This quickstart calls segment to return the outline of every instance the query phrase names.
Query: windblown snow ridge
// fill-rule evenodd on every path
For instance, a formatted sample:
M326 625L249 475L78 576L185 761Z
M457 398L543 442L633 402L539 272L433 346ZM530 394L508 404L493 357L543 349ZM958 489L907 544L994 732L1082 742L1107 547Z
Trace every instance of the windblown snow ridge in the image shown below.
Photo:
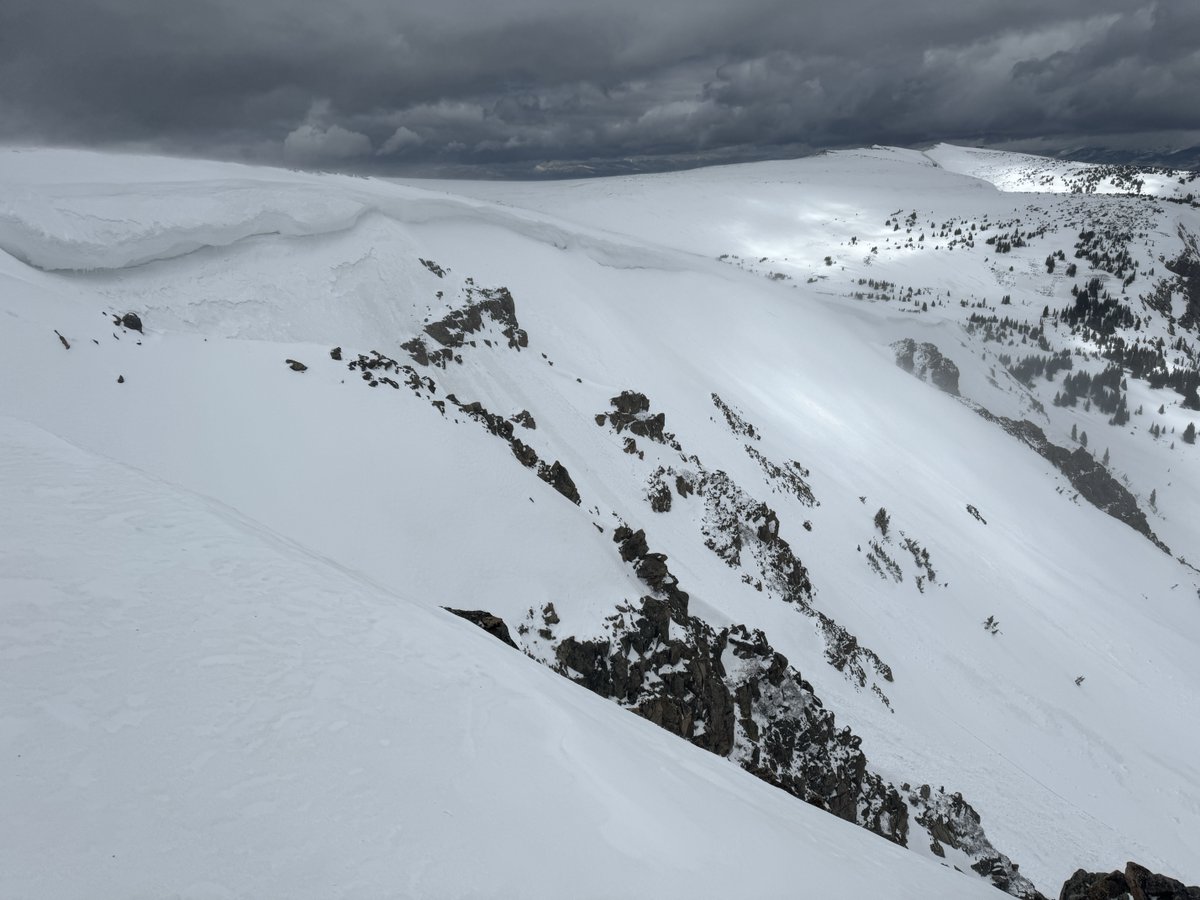
M361 189L359 180L346 176L300 176L286 185L234 179L218 179L126 185L117 190L110 183L27 184L19 180L6 183L0 201L0 249L27 265L46 271L118 270L176 258L208 248L225 248L253 238L276 235L290 239L348 232L373 213L412 226L439 220L497 224L560 250L579 249L602 265L620 268L679 267L656 248L648 248L611 233L564 223L550 217L483 201L398 184L374 185L374 190ZM97 164L93 154L80 154L77 163L84 171Z
M372 209L368 204L350 197L304 186L266 193L261 187L226 183L203 183L185 188L172 185L170 191L143 190L115 197L103 188L75 189L48 202L44 195L10 194L0 205L0 248L26 264L45 270L121 269L185 255L207 247L225 247L260 235L308 236L348 230ZM180 193L190 195L182 203Z

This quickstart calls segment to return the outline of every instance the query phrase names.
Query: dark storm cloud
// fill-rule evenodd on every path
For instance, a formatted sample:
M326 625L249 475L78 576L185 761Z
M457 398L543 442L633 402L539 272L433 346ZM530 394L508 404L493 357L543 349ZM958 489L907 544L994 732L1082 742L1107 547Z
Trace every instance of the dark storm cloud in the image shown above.
M0 6L0 140L153 147L171 151L378 170L420 163L482 165L578 159L762 156L792 148L947 140L1005 142L1108 134L1117 143L1141 132L1174 133L1200 129L1200 5L1193 0L1007 0L846 0L840 3L769 0L611 0L606 4L537 0L341 0L5 0Z

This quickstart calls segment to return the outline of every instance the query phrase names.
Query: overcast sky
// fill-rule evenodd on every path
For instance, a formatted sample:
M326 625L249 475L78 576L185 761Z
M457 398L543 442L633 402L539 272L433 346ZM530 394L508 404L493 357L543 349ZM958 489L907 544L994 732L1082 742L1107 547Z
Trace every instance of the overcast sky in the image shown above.
M190 0L0 0L0 142L150 148L175 153L383 171L426 165L526 167L562 160L641 158L742 158L787 155L823 147L883 143L910 145L933 141L1087 143L1127 146L1197 143L1200 126L1200 0L715 0Z

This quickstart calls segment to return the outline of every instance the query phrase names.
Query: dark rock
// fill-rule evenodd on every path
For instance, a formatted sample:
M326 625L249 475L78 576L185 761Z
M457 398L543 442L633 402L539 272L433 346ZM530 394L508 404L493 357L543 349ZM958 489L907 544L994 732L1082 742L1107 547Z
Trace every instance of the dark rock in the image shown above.
M630 562L640 558L649 552L644 530L640 529L634 532L626 525L620 525L614 532L613 541L619 544L619 552L623 561Z
M819 505L811 489L806 480L811 474L808 469L793 461L786 461L782 466L775 463L766 457L752 445L746 444L743 450L759 464L767 478L792 495L801 502L810 507Z
M400 345L401 349L405 350L415 362L423 366L427 366L431 363L428 353L428 349L423 340L419 338L414 338Z
M432 260L428 260L423 258L419 258L419 261L426 269L439 278L443 278L446 273L445 269Z
M539 460L536 452L518 439L513 438L510 444L514 456L527 468L532 468L537 465Z
M713 753L729 757L756 776L796 796L903 845L907 834L907 809L896 791L868 770L856 736L835 726L833 715L818 702L783 656L773 650L763 633L738 626L718 632L668 599L646 596L638 606L622 607L610 638L585 641L568 638L555 648L559 671L581 684L626 706L657 725ZM727 645L739 660L736 672L727 671L721 659ZM640 571L665 561L660 553L642 556ZM625 528L625 542L633 535Z
M1019 866L992 845L982 827L980 817L960 793L948 793L942 788L933 791L929 785L922 785L920 789L907 791L907 799L915 815L914 822L928 833L935 853L944 856L944 846L948 846L973 859L970 867L981 876L990 879L993 885L1014 896L1034 900L1045 900L1030 881L1019 873Z
M536 430L536 422L530 412L526 410L522 410L511 417L511 421L529 430Z
M69 350L71 349L71 345L68 341L62 334L55 330L55 334L57 335L60 342L65 349Z
M1006 432L1022 441L1062 472L1082 497L1102 511L1126 524L1146 537L1163 551L1169 553L1169 549L1151 530L1145 513L1141 511L1133 494L1081 446L1072 450L1050 443L1041 427L1027 420L1014 420L994 414L982 407L976 406L976 412L989 421L999 424Z
M665 591L669 587L674 587L677 583L677 579L671 574L667 565L667 557L660 553L648 553L640 558L635 564L635 571L639 578L655 590L661 592Z
M633 434L656 442L666 444L677 450L681 449L674 436L665 431L665 413L649 413L650 402L645 395L637 392L627 390L609 400L614 410L610 413L596 414L595 421L602 427L607 421L618 434L627 429ZM626 452L642 455L636 448L636 443L631 444L627 437L625 447Z
M910 833L908 805L895 787L870 770L858 736L847 727L838 727L834 717L784 655L774 650L763 632L735 624L718 632L705 621L688 613L686 593L680 591L664 554L650 551L644 532L621 523L612 535L622 557L654 592L633 604L618 606L601 637L584 640L569 636L555 645L555 668L563 675L698 746L730 759L757 777L805 801L906 847ZM954 847L977 849L982 873L1014 896L1043 900L1006 857L994 852L961 795L932 791L927 784L910 798L915 810L926 806L926 820L939 822L936 832ZM549 622L557 619L549 605L543 609L543 637L550 641ZM935 835L930 831L931 847L945 855ZM966 827L960 827L955 811L966 817Z
M896 364L904 370L954 396L959 396L959 370L955 363L941 354L936 345L926 342L919 344L909 337L891 344L895 354Z
M118 384L123 384L125 381L123 375L119 375L117 381Z
M473 623L501 641L517 650L517 646L512 639L506 623L501 618L482 610L463 610L446 607L442 608Z
M730 429L736 434L749 437L755 440L760 440L761 436L755 427L744 419L742 415L723 401L716 393L711 393L711 401L723 415Z
M1124 874L1118 871L1106 874L1102 873L1089 873L1080 868L1065 882L1059 896L1060 900L1114 900L1130 894Z
M660 481L649 490L647 498L653 511L658 512L666 512L670 511L672 504L672 495L670 490L666 483Z
M695 487L693 482L682 474L676 476L675 484L677 492L682 498L686 498L695 492Z
M331 349L330 354L331 359L338 361L342 361L343 357L341 347L335 347Z
M1189 887L1178 881L1169 877L1153 873L1144 867L1132 862L1127 862L1124 876L1134 900L1200 900L1200 887Z
M1130 897L1134 900L1200 900L1200 887L1188 886L1172 878L1151 872L1144 867L1129 861L1124 872L1116 871L1109 873L1089 873L1080 869L1064 884L1059 900L1113 900L1117 898Z
M552 465L548 466L543 465L539 470L538 475L562 495L577 505L581 505L581 498L575 485L568 471L557 459Z
M291 359L286 359L285 362L293 371L300 372L306 371L308 367L301 362Z
M619 396L610 399L610 403L616 411L626 416L633 416L639 413L648 412L650 404L648 398L643 394L625 389Z
M483 289L469 287L467 291L468 301L463 307L453 310L441 319L425 326L424 332L445 348L455 348L463 346L466 341L466 335L476 333L483 328L485 315L501 327L501 333L506 337L509 348L518 350L528 346L528 335L519 325L516 316L514 300L507 288ZM474 299L477 294L483 299Z
M121 316L118 322L122 327L141 333L143 332L143 326L142 322L137 314L130 312Z

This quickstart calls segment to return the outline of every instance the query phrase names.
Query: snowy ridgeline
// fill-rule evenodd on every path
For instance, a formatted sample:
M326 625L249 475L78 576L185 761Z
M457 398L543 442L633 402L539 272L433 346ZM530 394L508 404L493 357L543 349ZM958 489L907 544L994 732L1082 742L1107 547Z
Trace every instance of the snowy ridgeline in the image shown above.
M1182 191L1145 178L1140 199L1114 195L1131 173L1084 177L1060 164L942 147L926 155L884 149L662 176L562 184L389 183L203 163L42 151L0 153L0 299L4 315L2 603L0 745L17 764L0 782L0 803L19 811L0 842L0 896L569 896L759 894L966 896L998 887L1018 896L1054 895L1073 870L1106 871L1130 859L1193 883L1200 826L1193 667L1200 631L1196 457L1186 436L1194 355L1188 239L1200 226ZM465 610L523 655L444 611Z

